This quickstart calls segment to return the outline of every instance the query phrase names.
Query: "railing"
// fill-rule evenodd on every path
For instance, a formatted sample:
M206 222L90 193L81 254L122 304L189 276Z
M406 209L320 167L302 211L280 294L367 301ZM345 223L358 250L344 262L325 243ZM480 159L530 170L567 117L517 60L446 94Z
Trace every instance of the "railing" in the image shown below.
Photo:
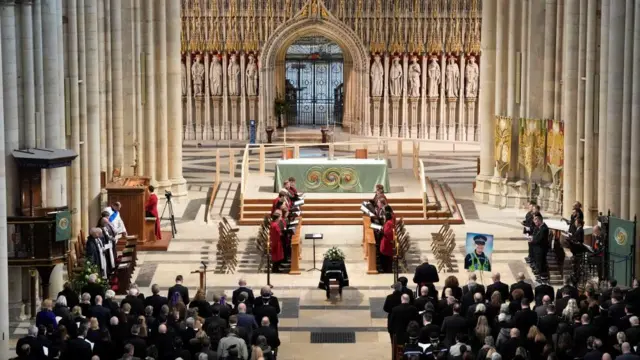
M479 143L474 143L440 140L414 139L382 138L372 139L353 139L349 141L345 141L326 143L303 143L289 144L285 143L263 144L246 144L243 149L233 148L216 150L216 167L211 198L208 205L208 211L212 208L216 192L221 185L221 171L224 165L220 161L223 154L227 151L229 158L228 164L230 177L235 177L235 156L237 151L242 151L240 182L241 202L243 202L251 165L257 165L260 176L266 173L266 164L274 164L280 159L287 155L286 149L293 149L293 158L299 158L300 150L306 148L328 148L328 158L335 159L335 150L351 152L361 148L367 148L370 158L390 160L394 154L396 158L396 168L403 168L404 157L412 155L412 168L414 176L420 180L422 189L423 209L426 217L427 200L426 195L426 185L424 164L420 157L449 153L475 152L479 151ZM278 153L277 158L267 158L267 153ZM410 148L404 143L412 143L411 152L404 152ZM251 153L254 149L258 150L257 158ZM396 145L394 150L393 143Z

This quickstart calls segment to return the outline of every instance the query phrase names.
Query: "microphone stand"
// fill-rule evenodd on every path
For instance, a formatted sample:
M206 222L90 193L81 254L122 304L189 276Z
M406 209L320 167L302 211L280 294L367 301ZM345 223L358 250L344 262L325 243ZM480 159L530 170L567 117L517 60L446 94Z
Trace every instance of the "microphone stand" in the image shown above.
M206 297L207 289L207 268L208 268L207 264L203 261L201 261L201 263L203 267L203 274L204 290L205 295Z

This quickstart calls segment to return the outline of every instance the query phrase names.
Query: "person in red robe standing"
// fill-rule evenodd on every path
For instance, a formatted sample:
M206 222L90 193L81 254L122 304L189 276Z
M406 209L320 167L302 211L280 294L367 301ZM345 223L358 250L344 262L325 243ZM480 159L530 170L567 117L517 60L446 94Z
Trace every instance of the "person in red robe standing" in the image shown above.
M284 259L284 251L282 242L281 237L282 239L281 217L282 215L280 210L275 210L273 214L272 221L270 225L269 235L271 260L273 265L272 270L273 273L277 273L280 272L280 265Z
M394 252L394 228L395 228L393 219L390 213L386 213L385 216L386 220L383 227L383 235L380 246L381 260L381 266L384 272L388 273L392 272L392 268Z
M160 224L160 220L157 207L158 202L158 198L154 191L155 189L151 184L148 188L149 192L149 196L147 201L145 205L145 212L147 217L156 217L155 228L155 234L156 240L161 240L162 238Z
M288 199L288 194L287 190L282 189L279 193L278 197L273 200L272 205L271 214L274 214L275 211L281 208L284 203L289 210L291 208L290 203Z

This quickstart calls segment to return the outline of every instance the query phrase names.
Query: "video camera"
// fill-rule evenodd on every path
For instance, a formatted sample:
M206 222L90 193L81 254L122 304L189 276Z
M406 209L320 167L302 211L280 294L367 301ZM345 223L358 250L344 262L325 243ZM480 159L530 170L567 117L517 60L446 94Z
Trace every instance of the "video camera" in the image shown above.
M172 192L167 190L165 190L165 196L167 200L171 200L172 194Z

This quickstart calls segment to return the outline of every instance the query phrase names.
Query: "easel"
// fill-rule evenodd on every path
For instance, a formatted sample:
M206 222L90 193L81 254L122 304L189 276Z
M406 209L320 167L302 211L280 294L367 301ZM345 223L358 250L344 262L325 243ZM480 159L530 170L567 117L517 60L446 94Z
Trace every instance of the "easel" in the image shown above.
M199 274L199 288L204 290L205 294L207 289L206 290L207 285L206 276L207 273L212 273L216 270L207 270L208 268L206 264L202 262L203 268L197 270L191 271L191 274Z

